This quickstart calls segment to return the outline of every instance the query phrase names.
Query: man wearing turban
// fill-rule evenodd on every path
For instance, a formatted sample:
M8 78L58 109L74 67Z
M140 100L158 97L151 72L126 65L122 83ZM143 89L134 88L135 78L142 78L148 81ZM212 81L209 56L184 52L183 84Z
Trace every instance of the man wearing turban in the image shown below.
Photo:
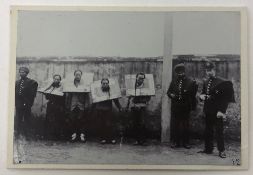
M20 79L16 81L15 86L15 97L16 117L16 123L15 121L16 126L15 126L17 133L17 135L23 134L27 137L29 133L31 126L31 108L33 105L37 90L38 84L35 80L28 78L27 76L29 73L29 69L26 67L20 67L19 70Z

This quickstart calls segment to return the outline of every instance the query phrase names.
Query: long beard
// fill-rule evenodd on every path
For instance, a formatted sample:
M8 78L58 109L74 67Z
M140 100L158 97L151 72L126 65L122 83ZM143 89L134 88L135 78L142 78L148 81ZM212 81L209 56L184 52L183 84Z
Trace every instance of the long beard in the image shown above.
M102 91L105 92L109 92L110 91L110 87L109 86L107 87L102 87Z
M52 85L53 87L57 87L57 89L60 85L60 83L53 83Z
M80 82L80 79L79 78L75 78L74 81L76 82Z
M138 82L137 80L136 85L136 87L140 87L143 83L144 82Z

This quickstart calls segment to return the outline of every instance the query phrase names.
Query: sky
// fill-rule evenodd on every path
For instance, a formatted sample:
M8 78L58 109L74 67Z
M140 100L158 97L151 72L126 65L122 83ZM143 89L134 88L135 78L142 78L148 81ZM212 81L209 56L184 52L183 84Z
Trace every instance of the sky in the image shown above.
M143 57L150 57L163 56L164 52L164 41L165 29L164 24L166 19L164 12L77 12L27 11L19 11L18 16L17 45L17 57L30 56L28 57L69 56L98 56ZM211 54L240 54L240 14L237 12L168 12L172 17L172 35L170 38L172 41L172 55L189 54L200 54L204 55Z

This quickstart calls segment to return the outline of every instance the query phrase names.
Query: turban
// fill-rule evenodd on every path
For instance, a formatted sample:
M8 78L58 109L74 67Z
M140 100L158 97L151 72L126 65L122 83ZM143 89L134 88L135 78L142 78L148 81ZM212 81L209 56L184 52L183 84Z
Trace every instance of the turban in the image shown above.
M29 73L29 69L26 67L20 67L19 70L20 71L18 72L23 71L28 74Z

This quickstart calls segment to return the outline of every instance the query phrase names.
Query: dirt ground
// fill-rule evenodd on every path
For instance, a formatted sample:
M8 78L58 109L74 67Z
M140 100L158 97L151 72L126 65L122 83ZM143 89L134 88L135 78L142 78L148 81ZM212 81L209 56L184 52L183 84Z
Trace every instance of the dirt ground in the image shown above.
M170 148L169 145L159 143L158 141L149 140L147 146L134 146L131 142L121 141L114 145L110 144L101 145L98 141L88 141L85 143L80 143L78 142L74 143L59 141L45 141L41 140L35 141L28 141L23 138L14 141L14 163L31 164L70 164L138 164L147 165L151 164L156 165L160 164L161 165L235 165L235 166L240 164L240 142L232 142L226 143L226 148L227 158L223 159L218 156L218 152L216 148L214 150L214 154L208 155L201 153L196 153L204 148L203 142L196 140L192 140L191 149L180 148L174 149Z

